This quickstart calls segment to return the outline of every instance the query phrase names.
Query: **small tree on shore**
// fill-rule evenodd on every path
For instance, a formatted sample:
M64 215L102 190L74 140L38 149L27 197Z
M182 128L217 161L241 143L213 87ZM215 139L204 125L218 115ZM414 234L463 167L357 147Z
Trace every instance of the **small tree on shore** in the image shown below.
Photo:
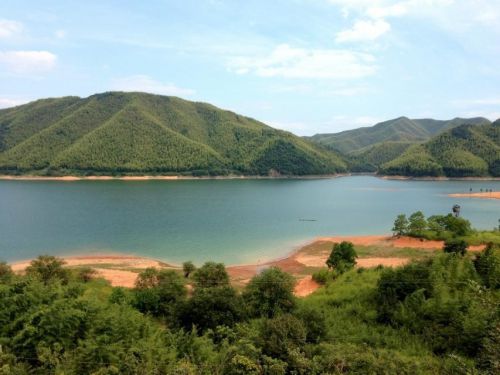
M188 261L183 263L183 268L184 276L185 278L189 278L190 274L196 270L196 268L194 264L190 261Z
M210 262L206 262L203 266L196 270L193 275L193 280L194 278L196 288L201 288L222 287L229 286L229 277L225 268L224 264L220 263Z
M63 265L67 263L59 258L52 256L46 255L42 255L37 258L31 262L30 266L26 267L26 274L33 276L39 279L46 284L51 281L58 280L64 283L67 283L69 279L69 273L67 269L63 268Z
M427 226L427 222L424 215L421 211L414 212L409 218L408 231L411 235L418 236L422 235Z
M407 218L405 214L399 214L395 220L394 225L392 229L394 235L401 236L406 234L408 230L408 222Z
M329 269L335 269L338 273L343 273L351 269L356 265L356 261L357 255L355 251L353 243L345 241L334 244L333 248L329 257L326 262Z

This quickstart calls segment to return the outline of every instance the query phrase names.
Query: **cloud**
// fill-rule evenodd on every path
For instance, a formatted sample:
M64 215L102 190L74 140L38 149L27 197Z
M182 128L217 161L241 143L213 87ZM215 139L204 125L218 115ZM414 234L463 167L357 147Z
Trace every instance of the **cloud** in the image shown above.
M13 36L23 31L23 26L20 22L4 19L0 19L0 39L4 38L8 38Z
M171 83L164 83L157 81L146 75L132 75L134 76L124 77L116 79L112 82L111 89L121 91L131 91L144 92L163 95L184 96L194 95L195 91L191 89L181 88Z
M55 67L57 59L57 56L50 52L46 51L7 51L1 52L0 50L0 64L5 66L10 71L17 74L32 74L43 73L49 71Z
M339 43L348 42L370 41L374 40L378 38L390 30L391 28L390 24L383 20L378 19L376 20L360 20L356 21L352 28L337 33L335 41Z
M329 0L329 3L340 6L342 14L344 16L353 12L359 17L351 28L340 31L336 35L336 42L340 43L347 42L356 42L371 41L378 38L391 30L391 26L388 21L389 18L408 16L412 16L435 19L441 25L443 18L443 9L445 10L444 14L448 17L452 17L457 13L463 13L460 8L451 14L449 7L455 4L455 0ZM496 17L492 16L490 11L486 17L483 12L478 18L491 23L496 21Z
M366 53L362 53L339 49L311 49L295 48L283 43L274 48L269 55L252 57L238 57L230 59L228 65L228 69L233 72L239 74L247 74L251 73L261 77L305 78L310 79L353 79L365 77L374 74L376 70L375 59L372 55Z
M0 98L0 109L3 108L7 108L16 106L24 104L28 102L28 100L17 99L5 98Z

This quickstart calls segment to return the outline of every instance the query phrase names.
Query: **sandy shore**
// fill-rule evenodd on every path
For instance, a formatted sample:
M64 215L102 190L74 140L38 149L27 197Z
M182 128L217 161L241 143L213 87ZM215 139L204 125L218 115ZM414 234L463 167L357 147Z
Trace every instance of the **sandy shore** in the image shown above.
M240 287L246 285L252 277L268 267L276 266L293 275L297 280L295 291L296 296L305 296L313 292L320 286L312 280L311 275L315 270L325 266L326 260L330 254L333 243L344 241L350 241L356 245L374 249L367 253L360 254L356 266L366 268L375 267L380 265L393 267L402 265L413 259L404 252L410 249L421 250L421 256L427 256L429 252L442 249L443 241L429 241L406 237L393 237L381 235L373 235L371 236L345 236L323 237L317 238L286 257L262 264L230 265L227 269L233 284ZM98 275L107 280L114 286L133 287L139 272L149 267L153 267L161 269L171 269L181 271L180 267L149 258L117 254L103 254L101 255L92 255L64 257L67 267L75 268L82 267L90 267L96 270ZM30 259L13 263L12 267L15 272L23 272L30 263ZM474 251L482 250L485 246L471 246L469 250Z
M500 199L500 191L495 191L493 192L489 192L469 193L462 193L448 194L449 197L466 198L470 198L491 199Z
M173 175L154 175L132 176L50 176L22 175L17 176L11 175L0 175L0 180L40 181L65 181L69 182L74 181L106 181L110 180L129 181L167 180L215 180L248 179L328 179L348 176L351 174L335 174L333 175L319 175L297 176L247 176L239 175L217 176L203 176L197 177L193 176Z

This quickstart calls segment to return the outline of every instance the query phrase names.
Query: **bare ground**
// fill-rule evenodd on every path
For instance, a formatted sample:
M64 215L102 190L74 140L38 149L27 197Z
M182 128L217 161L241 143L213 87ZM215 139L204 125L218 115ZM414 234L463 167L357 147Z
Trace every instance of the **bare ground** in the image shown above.
M389 267L399 266L409 262L413 257L407 254L408 249L415 249L417 254L427 257L430 252L442 249L443 241L429 241L406 237L399 238L384 236L353 236L343 237L337 236L335 237L321 237L306 245L286 258L268 262L263 264L238 265L228 266L227 270L233 284L238 287L242 287L248 283L250 279L264 269L275 266L293 275L297 280L295 294L300 297L308 295L315 291L319 286L310 276L314 271L324 266L332 248L333 243L344 241L348 241L367 250L358 258L357 266L367 268L381 265ZM84 267L90 267L95 269L99 276L107 280L114 286L133 287L139 272L149 267L180 270L180 268L160 261L136 256L120 255L94 255L65 257L66 265L73 268ZM23 272L31 261L22 261L12 264L13 271ZM471 250L482 250L484 246L471 247Z

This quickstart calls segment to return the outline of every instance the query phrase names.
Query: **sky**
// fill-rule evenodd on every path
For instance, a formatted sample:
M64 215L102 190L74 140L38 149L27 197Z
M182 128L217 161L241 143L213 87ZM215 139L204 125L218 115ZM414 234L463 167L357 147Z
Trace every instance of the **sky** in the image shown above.
M0 0L0 108L10 107L41 98L74 95L84 97L104 91L140 91L181 97L188 100L207 102L301 135L342 131L397 117L450 119L456 117L484 116L492 120L500 117L500 0L193 0L58 0Z

